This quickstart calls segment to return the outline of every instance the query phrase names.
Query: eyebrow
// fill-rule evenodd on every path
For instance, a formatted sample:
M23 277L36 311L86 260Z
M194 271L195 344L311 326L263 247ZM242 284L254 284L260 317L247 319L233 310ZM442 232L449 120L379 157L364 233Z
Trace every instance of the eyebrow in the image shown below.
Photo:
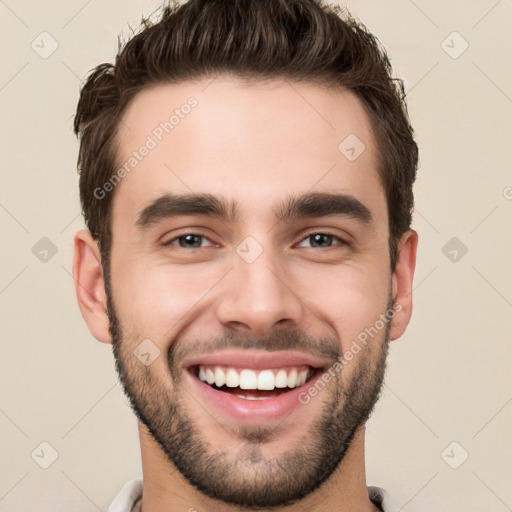
M136 224L142 231L165 219L174 217L192 215L203 215L220 219L226 222L236 222L240 220L237 201L230 201L224 197L206 193L194 194L172 194L168 193L154 200L139 213ZM318 218L336 215L352 218L367 226L373 223L373 218L369 208L353 196L348 194L319 192L313 192L300 195L290 196L272 211L278 224L297 218Z

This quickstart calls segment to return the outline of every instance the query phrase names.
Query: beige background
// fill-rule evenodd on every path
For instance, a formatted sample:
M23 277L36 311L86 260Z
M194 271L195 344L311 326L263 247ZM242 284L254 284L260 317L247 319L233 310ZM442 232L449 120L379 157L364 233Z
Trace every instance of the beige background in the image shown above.
M436 0L350 1L347 6L375 32L388 49L397 73L407 78L410 112L421 150L414 225L420 234L413 320L404 338L393 342L384 394L367 426L367 484L386 487L404 511L512 511L511 462L512 387L511 383L512 235L512 149L512 2L508 0L450 1ZM77 143L71 131L81 77L98 63L112 60L117 48L117 34L138 26L141 15L153 12L160 2L136 0L24 2L20 0L1 0L0 5L3 64L0 71L1 157L0 219L2 238L0 277L1 334L0 383L0 511L105 511L123 483L140 473L140 458L135 419L116 379L110 347L93 340L77 308L71 274L72 236L82 225L79 209L76 167ZM44 59L31 48L32 41L51 49L49 36L38 36L45 30L59 44L56 52ZM59 251L44 263L38 242L46 236ZM59 455L47 470L38 465L49 461L50 449L39 444L47 441ZM443 247L455 236L459 245ZM455 59L466 43L470 46ZM462 256L461 243L469 250Z

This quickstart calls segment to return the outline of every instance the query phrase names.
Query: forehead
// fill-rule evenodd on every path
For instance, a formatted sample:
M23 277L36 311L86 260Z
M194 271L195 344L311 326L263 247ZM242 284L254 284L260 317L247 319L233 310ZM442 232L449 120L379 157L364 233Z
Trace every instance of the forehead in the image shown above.
M327 89L313 83L300 83L278 80L248 84L236 79L204 79L199 81L154 86L139 93L130 104L119 124L117 173L122 175L115 188L113 216L135 223L137 214L149 203L165 193L208 193L224 196L238 202L240 214L257 215L290 194L320 191L351 193L377 210L385 208L384 194L377 170L377 150L369 118L361 102L353 93L340 89Z

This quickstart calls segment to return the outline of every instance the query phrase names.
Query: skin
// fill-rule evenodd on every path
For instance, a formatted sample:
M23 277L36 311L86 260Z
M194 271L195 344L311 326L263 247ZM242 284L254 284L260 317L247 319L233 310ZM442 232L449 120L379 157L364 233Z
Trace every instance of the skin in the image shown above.
M149 337L165 356L173 346L185 354L192 341L218 338L228 331L253 340L267 340L279 329L300 330L313 340L325 340L340 353L345 353L358 334L374 324L387 307L389 298L401 305L386 331L382 331L344 367L343 372L306 406L297 408L282 423L266 425L278 434L258 445L261 458L281 457L300 448L303 439L314 439L315 420L321 418L326 403L338 396L341 408L346 399L335 394L355 380L358 367L376 368L387 342L401 337L410 319L417 240L416 231L408 230L400 240L396 269L390 273L388 217L385 193L377 171L377 148L368 116L358 98L347 90L328 90L311 83L290 83L278 80L247 85L234 78L155 86L138 94L125 113L119 134L119 160L122 164L168 114L194 96L199 104L115 188L112 216L111 286L116 313L124 334L119 353L133 379L144 377L141 363L131 355L140 342ZM140 419L139 430L144 480L143 512L197 509L231 512L242 508L213 499L194 488L173 465ZM297 503L278 510L378 511L367 497L364 456L365 422L357 428L342 460L323 485ZM94 338L105 343L112 343L100 251L87 229L76 233L73 270L80 309ZM136 224L138 215L150 202L164 193L212 193L237 201L241 218L235 223L198 215L167 219L143 231ZM347 216L331 216L314 219L293 219L277 225L271 211L288 195L332 191L353 195L370 210L374 223L367 225ZM208 447L222 446L227 462L242 458L248 442L233 421L212 411L195 395L181 403ZM163 389L177 391L169 372L167 357L158 357L148 369ZM356 134L367 148L355 161L349 161L337 148L349 134ZM249 235L264 249L260 256L249 264L237 254L236 247ZM163 243L198 230L207 237L197 250ZM332 247L314 247L308 234L331 233L348 243L332 239ZM255 476L248 464L240 469L248 479ZM248 418L244 426L253 427L257 424Z

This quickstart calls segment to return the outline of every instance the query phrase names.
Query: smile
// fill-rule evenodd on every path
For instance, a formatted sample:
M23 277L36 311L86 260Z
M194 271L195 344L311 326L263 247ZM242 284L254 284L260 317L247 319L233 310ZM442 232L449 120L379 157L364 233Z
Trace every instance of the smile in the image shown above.
M243 423L250 423L256 420L269 420L282 418L300 406L299 395L323 373L322 368L326 362L307 358L299 354L246 351L242 353L218 353L188 361L185 366L187 378L193 391L214 414L222 414Z
M270 391L281 389L285 391L299 387L306 383L314 372L313 368L300 366L295 367L268 369L257 371L250 369L231 368L220 366L214 366L200 365L196 371L198 379L221 391L234 393L238 397L247 399L258 400L270 399L277 394L265 394L243 393L247 390Z

